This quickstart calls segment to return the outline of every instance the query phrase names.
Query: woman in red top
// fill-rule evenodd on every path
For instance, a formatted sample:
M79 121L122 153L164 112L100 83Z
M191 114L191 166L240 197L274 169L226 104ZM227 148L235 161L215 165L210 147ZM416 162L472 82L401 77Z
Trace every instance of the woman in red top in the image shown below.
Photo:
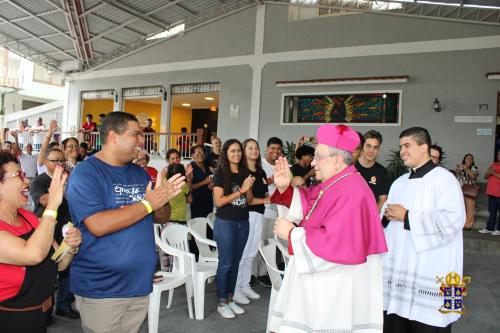
M495 236L500 236L500 221L497 217L500 210L500 150L497 154L497 158L495 163L490 166L485 174L485 178L487 179L487 186L486 193L489 197L488 209L489 211L489 217L486 228L478 231L481 233L490 233Z
M61 166L56 167L49 190L48 200L45 212L40 220L33 213L21 208L26 205L28 194L28 182L14 157L9 152L0 152L0 327L3 332L16 332L31 333L46 332L45 324L48 310L51 306L58 269L63 270L67 267L76 253L81 242L81 234L77 229L70 227L67 232L65 240L70 247L69 251L58 264L51 260L53 249L57 249L58 245L54 240L54 229L56 225L57 210L62 201L66 177Z
M158 171L153 167L149 167L148 164L150 160L149 154L148 154L144 151L145 152L141 152L139 156L135 161L136 164L143 168L150 177L152 184L152 189L155 186L158 175Z

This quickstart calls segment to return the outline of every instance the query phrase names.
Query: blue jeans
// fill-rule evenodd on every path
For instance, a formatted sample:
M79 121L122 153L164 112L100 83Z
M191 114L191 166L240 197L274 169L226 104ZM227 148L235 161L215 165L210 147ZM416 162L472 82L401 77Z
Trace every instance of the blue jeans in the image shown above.
M227 220L216 217L214 228L214 239L217 244L219 258L216 276L217 291L217 295L220 303L226 303L229 296L233 296L237 278L239 264L246 244L249 232L249 223L248 219L244 220Z
M497 217L500 210L500 197L490 196L489 197L488 206L489 216L486 229L492 231L494 231L496 225L496 230L500 230L500 222L499 220L497 224Z

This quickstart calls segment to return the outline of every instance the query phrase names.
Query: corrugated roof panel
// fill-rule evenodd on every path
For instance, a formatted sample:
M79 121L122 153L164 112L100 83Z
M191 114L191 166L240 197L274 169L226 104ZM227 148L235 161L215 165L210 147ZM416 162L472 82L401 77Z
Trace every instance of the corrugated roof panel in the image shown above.
M74 59L67 55L63 53L52 53L48 56L58 61L73 60L75 60Z
M121 28L115 32L110 33L108 36L112 37L112 39L125 44L129 44L134 42L139 39L143 39L144 37L133 32L132 31Z
M157 26L142 20L137 21L132 24L129 27L146 35L153 33L162 31L162 29ZM163 26L166 30L167 25Z
M33 39L33 40L24 41L23 43L32 49L42 52L48 52L57 51L56 49L48 45L37 39Z
M23 21L22 26L25 29L29 31L38 36L41 35L50 34L56 32L55 30L40 22L32 18L32 19L27 20Z
M123 4L140 12L145 13L149 12L149 11L154 9L163 4L164 2L152 0L147 1L125 0L124 0L120 2L124 3Z
M84 6L85 10L86 10L94 6L100 2L102 1L96 0L85 0L84 2Z
M92 14L87 16L87 24L90 32L94 34L96 34L105 30L107 30L115 26L114 24L101 18L97 15Z
M192 17L191 16L188 12L181 8L177 6L173 6L164 9L150 16L161 20L170 22L172 24L176 23L183 20L188 17Z
M62 35L54 35L56 36L47 37L43 39L63 49L70 49L74 47L73 45L73 41L69 38Z
M21 0L16 0L15 2L20 6L32 13L36 14L44 12L55 9L54 6L51 5L45 1L22 0Z
M66 18L63 12L57 12L53 13L41 16L40 18L46 21L63 31L68 31L68 26Z
M105 6L101 8L103 9L97 12L98 15L103 18L108 19L111 21L119 24L132 19L133 18L135 18L133 16L127 13L122 10L109 6Z
M219 6L223 5L220 1L214 0L192 0L188 1L182 1L180 4L188 9L190 9L198 13L198 14L207 9L212 8L221 7Z
M97 51L103 53L108 53L119 47L117 44L115 44L103 39L97 39L92 42L92 48Z
M27 17L28 15L15 7L8 3L2 3L1 6L0 16L5 19L8 20L16 19L18 18Z
M3 24L1 25L0 26L0 31L11 38L18 39L28 38L32 36L22 31L16 27L10 24Z

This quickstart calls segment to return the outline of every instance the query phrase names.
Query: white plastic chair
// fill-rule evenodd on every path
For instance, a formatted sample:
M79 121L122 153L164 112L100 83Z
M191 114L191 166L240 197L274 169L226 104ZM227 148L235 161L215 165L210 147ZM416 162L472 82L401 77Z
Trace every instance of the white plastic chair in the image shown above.
M263 240L259 245L259 251L264 259L272 285L271 293L270 297L268 313L268 317L266 329L266 333L270 332L269 327L269 323L276 299L278 293L281 287L284 271L278 270L276 262L276 249L278 248L283 256L285 257L284 253L282 252L278 242L274 239Z
M209 224L213 231L214 227L215 219L215 212L212 212L208 214L207 217L209 221Z
M218 262L218 253L216 249L214 250L211 249L208 243L213 241L209 240L206 235L207 225L213 229L208 218L200 217L199 218L195 218L188 221L187 224L191 231L194 236L195 234L195 241L199 251L199 255L198 262Z
M165 260L163 260L162 255L162 251L159 246L156 246L160 264L160 269L163 271L167 271L167 267L165 267ZM155 223L154 226L154 235L159 237L160 239L162 230L163 225L161 224Z
M209 240L200 238L197 234L192 232L187 226L178 224L170 224L162 231L162 240L174 248L189 254L194 266L193 281L195 309L195 316L198 321L204 319L204 302L205 284L207 280L215 276L217 271L218 262L195 262L194 255L189 253L188 236L190 234L197 240L205 243L211 246L217 247L216 242ZM171 290L169 296L169 303L173 295L173 290ZM176 268L176 262L174 262L174 271Z
M173 289L185 284L188 307L189 318L193 319L192 301L193 293L193 275L195 271L194 262L194 255L183 251L180 251L170 246L160 238L158 234L156 234L157 229L155 226L155 243L163 252L176 258L177 265L175 271L171 272L167 272L161 271L154 274L163 276L163 280L160 282L153 283L153 291L149 294L148 315L148 333L158 333L158 328L159 314L161 297L161 293L166 290L171 290L170 294L173 295ZM170 308L171 302L169 302L166 308Z

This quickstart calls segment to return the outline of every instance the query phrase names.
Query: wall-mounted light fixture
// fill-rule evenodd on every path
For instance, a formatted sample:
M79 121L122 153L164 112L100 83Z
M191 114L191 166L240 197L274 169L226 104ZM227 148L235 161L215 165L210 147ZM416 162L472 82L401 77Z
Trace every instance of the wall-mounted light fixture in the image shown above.
M433 104L433 110L436 112L440 112L442 109L439 101L436 97L435 100Z
M114 102L117 103L118 103L118 93L115 89L113 92L114 96Z

